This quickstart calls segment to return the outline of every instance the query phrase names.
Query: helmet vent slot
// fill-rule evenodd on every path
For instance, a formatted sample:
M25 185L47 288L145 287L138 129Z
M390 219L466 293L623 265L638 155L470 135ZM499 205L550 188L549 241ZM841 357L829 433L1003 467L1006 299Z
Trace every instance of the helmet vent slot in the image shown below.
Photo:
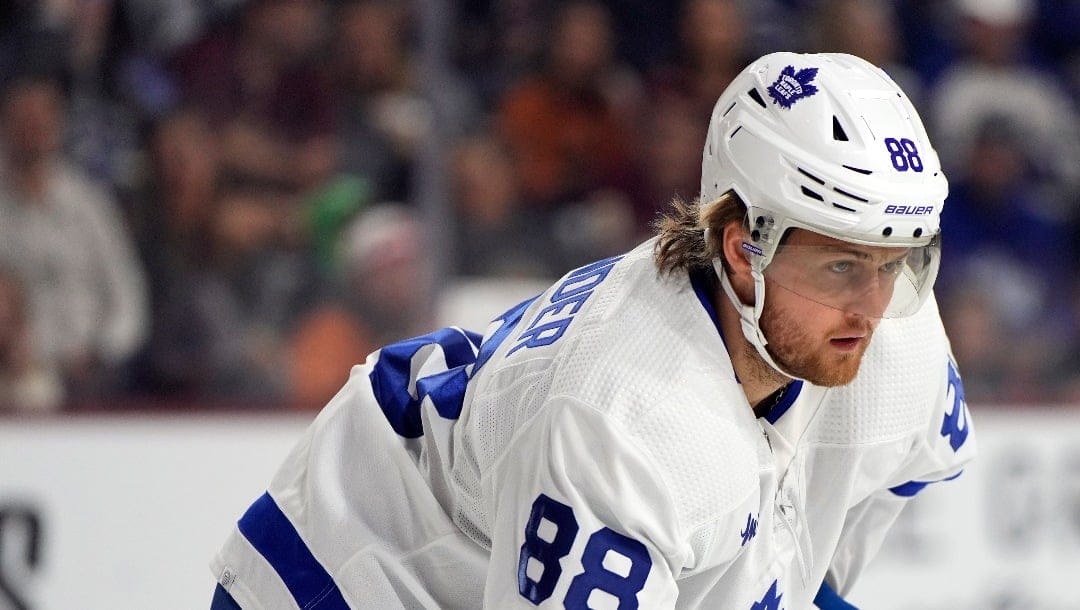
M852 208L833 202L832 204L833 206L834 207L845 211L854 213L856 210Z
M812 190L805 186L801 186L801 192L806 196L821 202L824 202L824 197L818 193Z
M874 172L871 170L863 169L847 165L843 165L844 168L854 171L861 174L868 175L872 174Z
M869 200L863 197L850 193L839 188L834 187L833 190L838 193L850 198L868 204Z
M796 168L798 172L802 174L808 178L818 183L819 184L824 185L825 181L801 168Z
M726 117L729 112L734 108L737 102L732 102L722 114L722 117Z
M834 114L832 123L833 131L833 136L834 140L839 141L849 141L849 138L839 121L838 117Z
M748 91L748 95L759 105L763 108L768 108L764 100L761 95L756 88L753 88Z

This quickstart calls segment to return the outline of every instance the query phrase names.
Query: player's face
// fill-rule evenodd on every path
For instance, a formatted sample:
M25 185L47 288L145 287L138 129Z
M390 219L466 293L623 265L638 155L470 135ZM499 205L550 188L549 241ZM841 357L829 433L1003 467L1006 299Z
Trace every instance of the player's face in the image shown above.
M845 385L854 379L872 335L892 293L892 280L874 283L881 288L867 291L859 289L861 306L842 309L821 303L824 299L810 299L806 290L797 292L782 284L771 280L766 272L766 297L760 323L768 342L767 349L780 366L789 372L820 386ZM789 243L799 247L809 247L801 252L823 251L841 253L828 255L829 260L823 262L829 268L850 272L850 263L836 264L833 259L839 256L844 259L871 261L871 267L887 267L898 255L898 250L855 245L805 231L796 231L790 237ZM801 257L799 264L817 266L817 262Z

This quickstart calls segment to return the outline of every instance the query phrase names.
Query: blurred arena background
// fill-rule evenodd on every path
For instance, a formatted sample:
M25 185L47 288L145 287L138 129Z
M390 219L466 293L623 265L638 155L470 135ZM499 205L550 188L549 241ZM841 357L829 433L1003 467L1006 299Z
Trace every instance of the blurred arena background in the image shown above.
M206 608L214 580L205 565L237 517L259 492L302 429L368 351L448 322L481 331L487 321L572 267L625 250L650 234L649 222L671 197L697 194L701 149L712 104L732 77L752 58L773 50L850 51L883 67L914 98L948 171L951 192L944 213L944 263L936 290L979 433L981 458L949 491L929 489L913 504L853 598L867 608L1080 608L1080 276L1080 3L1075 0L626 0L546 2L528 0L8 0L0 5L0 608Z

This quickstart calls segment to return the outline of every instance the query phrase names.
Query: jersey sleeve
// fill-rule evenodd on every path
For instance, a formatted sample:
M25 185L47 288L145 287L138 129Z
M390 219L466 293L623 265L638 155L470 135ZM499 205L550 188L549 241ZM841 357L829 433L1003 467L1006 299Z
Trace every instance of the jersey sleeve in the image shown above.
M951 355L944 364L940 379L935 380L940 389L936 396L926 429L915 438L909 457L885 485L850 509L847 514L837 549L829 568L827 580L839 594L846 595L879 549L888 531L909 501L929 485L954 479L961 475L965 465L976 456L975 436L964 395L963 384Z
M221 586L244 610L311 610L336 608L479 608L487 560L482 549L457 528L446 509L451 500L437 492L432 480L440 475L438 445L444 442L465 387L464 369L475 359L476 336L452 327L386 346L352 369L348 382L318 415L278 469L266 491L244 512L210 565Z
M676 578L687 553L673 503L654 463L617 424L584 404L567 399L554 399L522 430L484 484L493 497L491 556L485 593L485 607L585 608L599 597L619 602L619 607L673 608L677 595Z

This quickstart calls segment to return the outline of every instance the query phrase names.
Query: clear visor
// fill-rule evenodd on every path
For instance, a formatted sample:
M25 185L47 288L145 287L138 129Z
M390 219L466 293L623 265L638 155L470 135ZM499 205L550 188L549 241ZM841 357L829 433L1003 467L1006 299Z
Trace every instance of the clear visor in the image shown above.
M914 314L932 288L940 256L940 241L936 238L928 245L908 248L876 247L839 242L835 245L780 245L763 272L767 282L825 306L875 319L904 317Z

